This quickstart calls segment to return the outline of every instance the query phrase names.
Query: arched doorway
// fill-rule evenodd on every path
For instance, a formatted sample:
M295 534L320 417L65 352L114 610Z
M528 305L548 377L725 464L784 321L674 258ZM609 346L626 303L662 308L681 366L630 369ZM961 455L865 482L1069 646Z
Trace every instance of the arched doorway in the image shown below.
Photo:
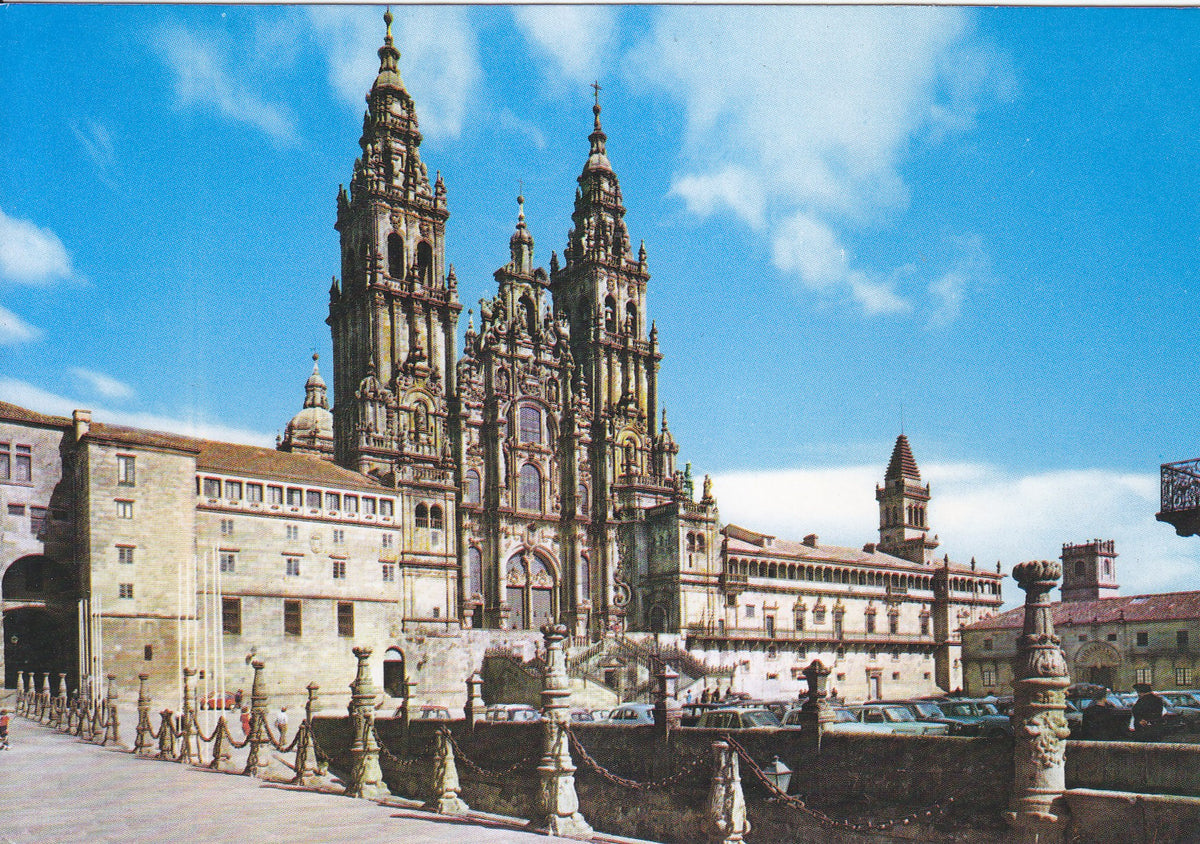
M405 680L406 676L405 667L405 659L401 650L395 647L390 647L385 654L383 666L383 681L384 689L390 697L402 698L406 696Z
M1089 642L1077 651L1073 660L1074 664L1071 675L1074 682L1086 682L1104 686L1113 689L1121 662L1121 656L1118 650L1105 642Z
M520 552L509 559L506 572L507 600L510 609L509 622L510 629L538 629L556 618L554 602L555 578L552 570L548 563L536 554Z
M78 628L75 580L68 568L50 557L32 554L14 561L6 570L0 584L0 595L3 599L4 683L5 688L15 688L20 671L50 674L52 688L57 688L59 673L66 673L69 688L78 688Z

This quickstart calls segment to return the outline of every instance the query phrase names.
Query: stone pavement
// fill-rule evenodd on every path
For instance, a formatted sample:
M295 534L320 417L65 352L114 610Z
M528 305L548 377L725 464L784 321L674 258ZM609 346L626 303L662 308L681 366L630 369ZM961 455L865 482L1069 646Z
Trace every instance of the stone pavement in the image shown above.
M11 749L0 752L0 843L194 841L251 844L258 842L327 842L431 844L438 842L562 842L567 840L526 832L514 821L489 816L445 817L413 809L294 788L249 777L203 770L175 763L136 757L125 751L93 745L17 716L10 725ZM121 735L126 742L132 742L132 727Z

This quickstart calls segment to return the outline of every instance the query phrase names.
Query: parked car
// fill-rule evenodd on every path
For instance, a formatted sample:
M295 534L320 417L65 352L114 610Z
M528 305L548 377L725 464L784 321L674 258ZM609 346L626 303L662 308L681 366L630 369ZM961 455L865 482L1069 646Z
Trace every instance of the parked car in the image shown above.
M914 720L930 723L944 724L947 728L947 734L957 736L974 736L980 734L980 726L972 719L947 716L940 705L945 701L936 701L925 699L916 700L900 700L878 701L880 703L892 706L903 706L912 712Z
M1065 710L1064 714L1070 730L1070 737L1076 739L1081 738L1083 733L1083 714L1071 700L1067 699L1065 703ZM1014 701L1013 696L998 696L993 702L1000 714L1011 718Z
M237 708L236 703L235 694L231 692L216 692L205 697L199 701L199 707L201 710L212 709L231 710Z
M635 726L649 724L654 724L654 704L642 703L627 703L616 707L610 712L607 723L625 726Z
M606 721L611 711L611 709L595 708L590 710L592 717L595 722L601 722Z
M419 712L415 717L419 719L434 720L451 720L451 713L446 706L426 704L421 706Z
M861 720L862 713L846 707L832 707L835 720L824 725L823 732L831 734L886 734L911 733L911 726L907 723L903 723L887 720L880 720L874 717L867 721ZM794 707L785 714L782 725L782 729L795 729L802 727L801 707ZM936 731L939 726L946 730L946 725L929 724L930 734L946 734Z
M936 704L945 718L961 720L965 724L975 725L977 734L989 737L1012 736L1013 732L1010 717L1000 714L993 700L970 699L960 698L941 701Z
M949 735L949 726L944 723L936 723L920 721L916 719L912 710L905 706L882 704L864 704L845 708L855 714L856 719L865 724L886 724L891 726L891 732L898 734L927 735Z
M721 704L703 703L690 703L684 704L681 708L681 726L696 726L700 718L705 712L723 707Z
M575 708L570 711L569 715L571 723L592 723L596 720L590 710L579 708Z
M695 726L702 728L729 729L776 728L781 726L780 721L771 710L763 708L750 708L730 707L711 710L703 713Z
M515 721L541 721L540 713L534 707L524 704L496 704L488 707L485 714L485 720L494 722Z

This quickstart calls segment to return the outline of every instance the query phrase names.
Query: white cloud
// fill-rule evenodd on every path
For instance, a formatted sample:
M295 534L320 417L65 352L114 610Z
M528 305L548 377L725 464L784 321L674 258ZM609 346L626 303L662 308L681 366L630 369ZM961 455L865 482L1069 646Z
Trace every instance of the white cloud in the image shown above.
M537 150L545 150L547 143L545 135L538 126L517 116L509 107L503 107L498 116L499 125L513 133L524 136Z
M0 399L42 413L70 417L74 409L86 408L93 411L93 421L134 427L148 430L169 432L198 438L270 447L274 446L274 437L270 434L229 427L207 421L195 413L184 412L183 417L166 417L148 413L119 411L74 398L61 396L16 379L0 376Z
M988 275L988 261L981 242L977 235L960 239L954 247L957 255L954 265L938 278L929 283L929 293L934 306L929 318L929 327L942 326L953 322L960 315L967 290L974 283L978 283Z
M0 277L12 281L36 284L46 284L58 279L65 279L72 275L70 259L66 249L56 234L29 221L8 216L0 209Z
M546 75L546 79L578 83L591 82L600 78L611 60L616 29L616 9L594 5L540 5L516 7L513 12L516 22L527 38L555 66L556 72Z
M41 331L36 327L27 323L11 311L0 305L0 345L12 345L37 340L41 335Z
M461 131L467 105L473 97L481 76L475 34L464 7L438 6L431 7L399 6L394 9L393 42L401 52L400 71L406 86L415 96L422 133L428 137L457 137ZM377 8L321 6L306 9L311 24L329 65L331 86L345 102L357 110L363 109L363 98L378 70L377 51L384 41L384 24Z
M71 374L81 381L93 392L107 399L120 400L134 398L135 392L132 387L108 375L84 368L75 367L70 370Z
M295 121L285 105L268 102L227 68L233 61L218 43L202 40L181 26L171 26L159 31L155 43L163 59L175 74L175 90L181 106L206 106L213 109L224 118L248 125L263 132L279 146L294 146L297 142Z
M115 150L111 135L104 125L88 118L71 122L70 127L72 132L80 143L89 159L99 168L109 168L115 163Z
M1118 577L1123 595L1192 589L1200 582L1200 542L1178 538L1170 527L1154 520L1158 507L1158 479L1156 475L1088 469L1020 475L984 463L933 464L922 466L922 478L933 486L928 521L941 542L938 554L948 553L955 562L969 562L973 556L980 566L994 569L998 560L1007 574L1018 561L1059 558L1063 542L1082 543L1094 538L1115 540L1118 553ZM811 533L819 534L821 544L857 547L877 540L878 508L873 492L883 473L883 464L825 469L730 473L714 477L714 487L723 520L786 538L797 539ZM1011 579L1004 584L1005 605L1020 603L1023 597Z
M895 270L858 266L840 252L847 234L883 224L910 200L900 169L911 145L971 130L980 101L1002 86L989 71L1000 60L972 44L971 12L956 8L843 7L675 7L659 10L650 33L630 54L626 71L631 83L677 98L684 109L686 126L681 168L672 189L700 217L729 209L754 229L767 228L779 270L796 275L807 289L825 288L828 295L848 295L870 314L908 310L909 293L895 289ZM825 241L793 243L800 224L825 231ZM952 299L951 283L959 279L946 279L940 288ZM821 253L827 244L836 247L834 257ZM946 319L952 309L942 308L939 319Z

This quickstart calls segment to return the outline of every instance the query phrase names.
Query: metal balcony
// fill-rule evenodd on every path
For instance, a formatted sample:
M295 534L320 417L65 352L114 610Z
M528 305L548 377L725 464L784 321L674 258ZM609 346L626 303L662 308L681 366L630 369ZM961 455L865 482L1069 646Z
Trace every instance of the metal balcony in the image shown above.
M1160 512L1155 516L1158 520L1172 525L1179 536L1191 536L1200 535L1200 458L1161 465L1161 475Z

